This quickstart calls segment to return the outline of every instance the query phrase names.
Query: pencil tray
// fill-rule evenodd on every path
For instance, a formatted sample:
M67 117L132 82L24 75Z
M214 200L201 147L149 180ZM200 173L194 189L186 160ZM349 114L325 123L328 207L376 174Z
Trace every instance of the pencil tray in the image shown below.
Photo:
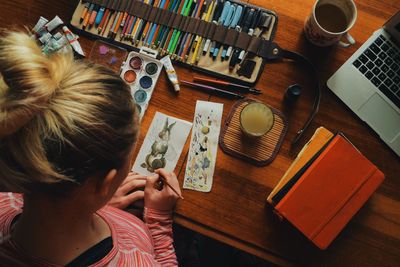
M269 51L270 43L274 37L277 27L278 17L273 11L238 1L228 1L236 7L241 6L244 14L245 10L254 10L257 23L252 31L239 31L235 28L222 25L212 21L212 12L206 22L206 9L211 5L215 6L215 0L201 0L196 2L206 2L205 7L196 13L196 3L192 0L147 0L143 1L131 0L90 0L79 2L71 19L70 24L78 34L99 39L122 46L129 50L138 51L143 45L159 51L159 58L169 53L173 62L181 64L194 70L250 86L255 85L264 68ZM193 41L198 36L197 42L205 44L207 39L221 44L221 48L215 59L210 56L210 48L204 53L196 53L197 56L193 57L196 51L194 44L190 50L186 44L191 42L188 36L192 36ZM246 59L230 68L229 64L230 58L226 61L221 59L222 49L224 45L232 48L231 52L236 48L243 51ZM182 12L185 2L193 3L190 12L193 16L187 16ZM168 49L168 44L173 42L174 31L179 32L176 45ZM87 16L88 20L80 19L86 7L89 12L92 8L91 16ZM96 23L92 23L99 13L103 13L103 17L99 21L100 30ZM154 42L158 36L162 36L160 46L159 42ZM155 24L155 33L150 31ZM136 28L144 30L135 32ZM128 35L121 35L124 31ZM150 35L154 36L150 42ZM187 53L178 53L182 50ZM199 42L200 36L203 42ZM145 2L153 3L154 5Z

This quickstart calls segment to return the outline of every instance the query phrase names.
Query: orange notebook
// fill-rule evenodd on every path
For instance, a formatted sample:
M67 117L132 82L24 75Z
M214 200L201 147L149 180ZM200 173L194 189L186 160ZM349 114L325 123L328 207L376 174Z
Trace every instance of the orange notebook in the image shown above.
M382 182L384 178L383 173L357 150L343 135L338 134L322 145L313 158L299 170L300 176L294 175L292 179L296 179L282 197L277 199L274 210L297 228L318 247L322 249L326 249L334 239L353 216L367 200Z

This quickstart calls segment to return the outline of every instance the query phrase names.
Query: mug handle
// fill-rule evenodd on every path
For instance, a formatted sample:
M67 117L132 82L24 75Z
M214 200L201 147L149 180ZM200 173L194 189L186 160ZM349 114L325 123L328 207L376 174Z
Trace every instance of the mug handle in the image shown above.
M355 40L349 33L345 33L343 36L347 39L348 42L347 43L342 41L339 41L339 46L344 47L348 47L355 44Z

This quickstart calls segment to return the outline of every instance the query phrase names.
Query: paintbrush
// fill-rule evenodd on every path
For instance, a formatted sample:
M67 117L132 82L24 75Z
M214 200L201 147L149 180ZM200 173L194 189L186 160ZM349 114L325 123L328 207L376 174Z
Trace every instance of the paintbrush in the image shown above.
M167 182L166 178L159 174L159 179L160 177L159 181L156 182L155 187L158 190L162 190L163 185L159 183L163 183L169 187L180 199L184 199L183 196L179 193L177 191L174 187Z
M194 82L199 82L211 85L218 86L222 86L226 89L233 89L238 90L244 93L252 93L258 95L262 93L260 90L252 87L246 86L240 84L234 83L229 82L220 80L215 80L196 76L193 78Z
M214 93L221 96L226 96L226 97L243 99L244 97L243 95L220 89L207 85L203 84L195 83L183 80L179 80L181 84L189 86L196 89L201 89L202 91L206 91Z

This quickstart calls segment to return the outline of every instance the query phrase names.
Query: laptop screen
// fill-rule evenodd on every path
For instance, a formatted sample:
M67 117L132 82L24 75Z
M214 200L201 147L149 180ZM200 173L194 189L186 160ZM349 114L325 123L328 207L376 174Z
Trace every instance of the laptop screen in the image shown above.
M400 45L400 11L399 11L389 19L389 21L384 25L384 29L391 35L398 45L399 43Z

